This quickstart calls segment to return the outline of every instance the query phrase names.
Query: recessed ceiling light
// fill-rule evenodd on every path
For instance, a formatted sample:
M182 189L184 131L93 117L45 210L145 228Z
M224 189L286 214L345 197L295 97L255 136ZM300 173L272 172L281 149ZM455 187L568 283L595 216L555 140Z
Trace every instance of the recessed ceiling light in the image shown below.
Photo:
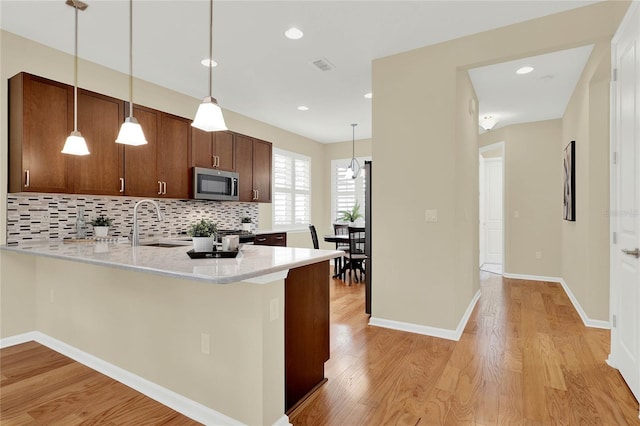
M369 92L365 94L364 97L368 99L372 99L373 96L371 92Z
M521 75L530 73L531 72L535 69L534 68L530 66L523 66L516 71L516 73Z
M310 109L306 106L302 105L300 106L298 106L297 109L301 111L306 111Z
M304 34L300 29L293 27L292 27L286 31L284 33L286 37L290 39L295 40L302 38Z
M217 67L218 64L217 63L215 60L211 60L207 58L206 58L201 61L201 64L206 67Z

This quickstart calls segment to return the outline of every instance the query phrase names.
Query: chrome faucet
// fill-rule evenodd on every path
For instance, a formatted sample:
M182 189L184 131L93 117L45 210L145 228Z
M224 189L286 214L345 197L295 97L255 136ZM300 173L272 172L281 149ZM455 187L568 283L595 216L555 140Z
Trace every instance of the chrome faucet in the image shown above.
M144 199L137 202L134 207L133 216L133 221L132 236L131 240L134 247L140 245L139 236L139 232L137 218L137 214L138 208L141 204L148 203L152 204L156 209L158 221L163 221L163 217L161 212L160 207L156 201L149 199Z

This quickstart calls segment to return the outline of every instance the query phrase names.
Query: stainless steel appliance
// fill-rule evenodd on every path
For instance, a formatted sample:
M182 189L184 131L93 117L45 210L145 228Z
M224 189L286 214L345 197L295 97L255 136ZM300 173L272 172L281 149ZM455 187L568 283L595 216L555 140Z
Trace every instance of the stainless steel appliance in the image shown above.
M365 278L365 312L371 316L372 279L372 226L372 161L366 161L364 166L366 179L365 184L365 231L366 235L365 250L367 257L365 261L365 267L366 271Z
M200 199L226 201L239 201L239 177L238 173L206 168L193 167L193 199Z

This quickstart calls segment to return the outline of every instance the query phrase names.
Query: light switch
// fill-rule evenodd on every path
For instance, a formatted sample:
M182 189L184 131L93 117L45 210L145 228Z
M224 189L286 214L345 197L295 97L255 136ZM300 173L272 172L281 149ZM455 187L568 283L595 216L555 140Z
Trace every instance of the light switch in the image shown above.
M519 212L520 211L516 210L514 212L514 218L519 218Z
M425 210L425 222L429 222L433 223L438 222L438 210L436 209L429 209Z

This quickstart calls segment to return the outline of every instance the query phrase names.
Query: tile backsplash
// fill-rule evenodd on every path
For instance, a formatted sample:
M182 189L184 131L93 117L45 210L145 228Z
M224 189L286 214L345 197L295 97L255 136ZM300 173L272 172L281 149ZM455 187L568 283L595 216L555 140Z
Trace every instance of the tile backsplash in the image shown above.
M133 208L140 198L51 194L38 194L10 193L7 198L7 244L18 245L22 242L57 240L76 238L76 222L79 207L84 208L87 225L87 237L93 236L93 230L89 222L101 214L114 219L108 235L116 237L129 235L133 222ZM258 205L254 203L232 202L222 202L198 200L154 199L160 206L165 220L158 221L153 206L145 203L138 208L138 221L141 238L174 237L187 231L190 224L202 218L208 218L217 223L219 229L240 229L241 217L251 216L253 229L258 228Z

